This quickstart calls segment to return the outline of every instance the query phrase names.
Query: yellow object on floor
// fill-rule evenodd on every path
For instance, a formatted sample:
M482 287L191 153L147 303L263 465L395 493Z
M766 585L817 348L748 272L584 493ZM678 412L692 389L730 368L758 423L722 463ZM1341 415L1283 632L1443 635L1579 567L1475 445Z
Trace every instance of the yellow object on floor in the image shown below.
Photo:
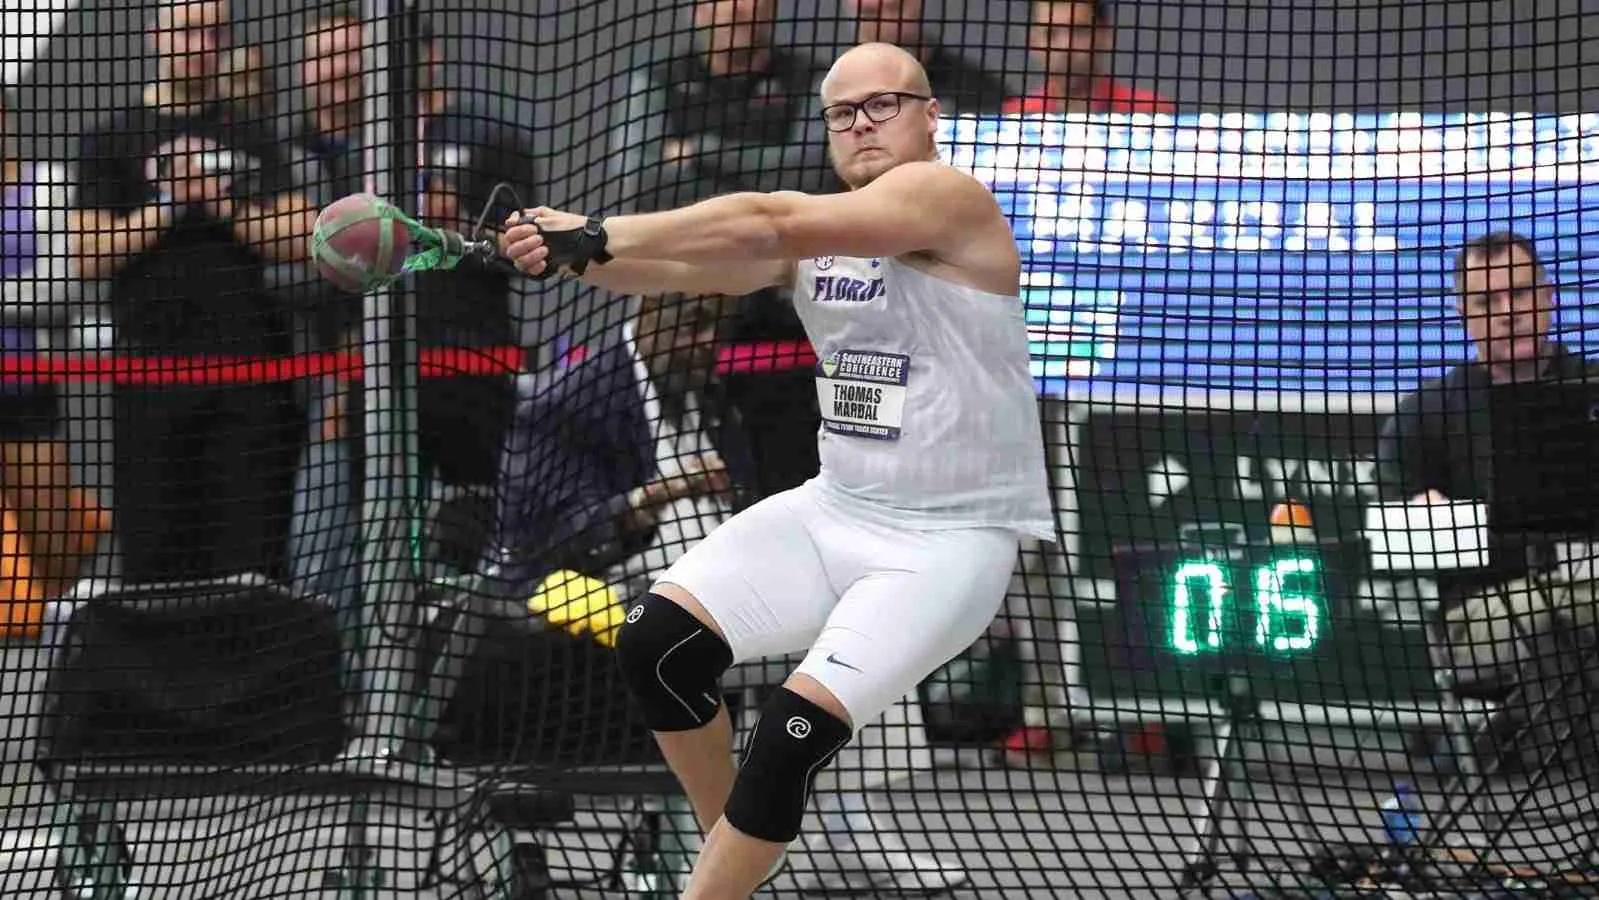
M552 624L560 626L575 637L591 636L595 641L608 648L614 648L616 631L622 623L625 613L618 596L605 582L568 570L558 570L545 578L528 602L529 612L543 616Z

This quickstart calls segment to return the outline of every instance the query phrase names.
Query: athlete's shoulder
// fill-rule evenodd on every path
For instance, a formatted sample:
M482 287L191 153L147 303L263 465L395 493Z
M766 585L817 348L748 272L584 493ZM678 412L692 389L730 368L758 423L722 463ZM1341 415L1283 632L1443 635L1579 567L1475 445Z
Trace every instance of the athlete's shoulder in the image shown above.
M990 188L969 172L940 161L928 161L901 164L882 177L899 173L901 191L915 192L915 199L910 201L916 209L931 213L936 210L942 233L951 237L941 248L928 248L919 253L936 261L962 268L974 263L977 269L989 269L997 259L1008 269L1013 267L1004 261L1017 253L1011 227L997 198Z
M989 189L969 172L951 165L941 160L914 160L901 163L888 170L879 179L899 180L924 186L929 184L956 186L966 189L975 187L987 193Z
M879 176L872 186L886 193L897 195L918 209L934 207L947 213L961 212L972 213L993 211L1000 207L991 189L970 173L941 161L919 160L898 165Z

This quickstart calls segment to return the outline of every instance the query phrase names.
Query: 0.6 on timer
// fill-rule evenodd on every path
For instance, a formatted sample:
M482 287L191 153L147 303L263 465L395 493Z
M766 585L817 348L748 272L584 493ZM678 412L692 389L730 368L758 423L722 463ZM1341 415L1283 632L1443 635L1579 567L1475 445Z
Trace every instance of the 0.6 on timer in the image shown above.
M1225 563L1207 559L1179 559L1175 564L1168 597L1165 629L1171 649L1182 656L1224 651L1229 641L1240 640L1273 655L1295 655L1313 651L1322 637L1325 605L1318 561L1306 556L1290 556L1270 560L1239 573ZM1233 589L1237 574L1247 574L1244 593Z

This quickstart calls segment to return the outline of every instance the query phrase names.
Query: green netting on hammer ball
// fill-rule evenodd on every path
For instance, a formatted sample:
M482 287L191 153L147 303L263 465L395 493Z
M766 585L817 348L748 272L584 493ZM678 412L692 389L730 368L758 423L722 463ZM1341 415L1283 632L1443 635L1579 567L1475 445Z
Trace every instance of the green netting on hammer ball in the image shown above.
M426 226L407 215L403 211L380 198L373 198L367 210L354 210L319 219L313 229L312 250L315 257L359 285L365 293L389 285L408 272L454 269L465 255L462 241L449 239L442 231ZM380 224L377 260L390 258L393 248L393 231L389 224L397 221L405 228L416 248L407 255L399 271L391 275L379 272L362 265L359 261L340 254L329 245L329 237L345 228L371 217L374 213Z

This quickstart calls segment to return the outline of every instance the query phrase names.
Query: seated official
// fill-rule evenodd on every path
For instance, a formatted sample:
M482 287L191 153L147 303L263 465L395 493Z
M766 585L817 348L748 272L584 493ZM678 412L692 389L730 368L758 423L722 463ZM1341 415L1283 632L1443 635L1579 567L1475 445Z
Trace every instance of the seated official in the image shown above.
M1549 339L1554 289L1531 241L1503 231L1475 239L1459 252L1454 273L1458 307L1478 358L1426 384L1404 400L1382 431L1377 455L1386 496L1419 504L1474 500L1488 505L1490 524L1495 518L1494 482L1507 476L1488 444L1496 408L1490 401L1510 385L1527 395L1558 382L1599 381L1599 368ZM1509 684L1523 680L1529 664L1548 651L1539 649L1539 641L1559 627L1592 627L1595 621L1595 585L1591 572L1555 564L1530 570L1520 546L1525 535L1489 534L1507 552L1496 552L1490 568L1440 578L1449 655L1461 683Z
M525 595L554 570L570 570L601 579L625 597L648 585L687 549L733 513L753 466L736 418L722 405L714 378L717 324L723 304L721 298L679 299L654 297L640 299L638 313L625 325L622 342L573 367L544 392L518 401L499 501L498 573L509 589Z

